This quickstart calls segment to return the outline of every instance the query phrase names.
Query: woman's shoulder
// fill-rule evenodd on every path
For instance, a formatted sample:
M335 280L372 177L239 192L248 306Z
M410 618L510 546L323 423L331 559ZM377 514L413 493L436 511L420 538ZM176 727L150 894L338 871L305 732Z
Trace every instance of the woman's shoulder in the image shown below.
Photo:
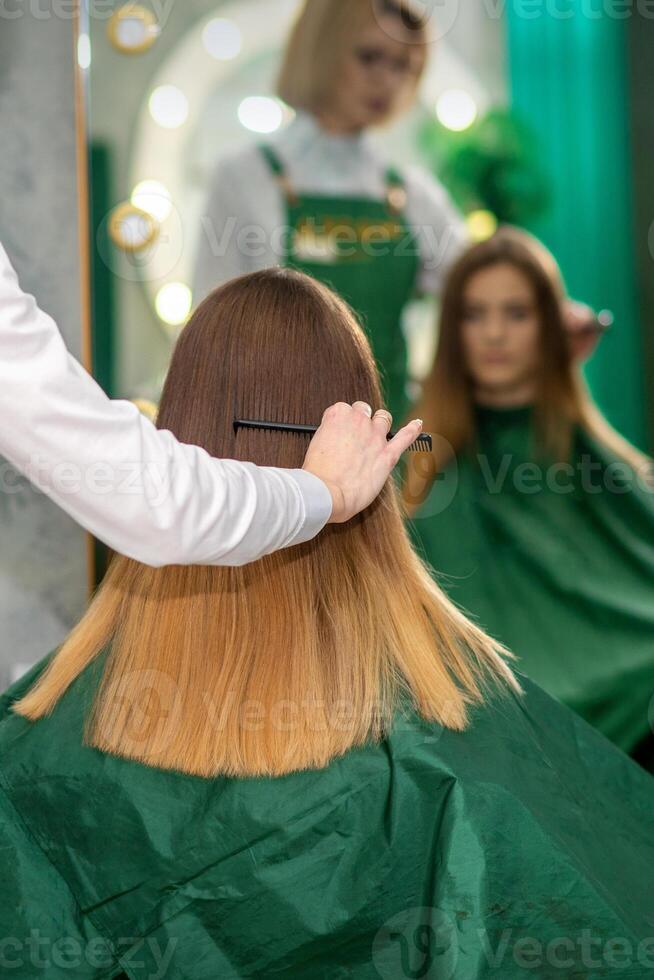
M265 158L263 142L248 142L231 148L218 157L212 168L210 181L213 189L219 188L248 195L258 186L260 181L269 175L269 167Z
M429 745L433 767L452 774L463 788L473 790L481 784L512 794L513 799L545 804L551 791L561 804L576 803L584 809L603 799L603 805L620 813L628 797L632 814L650 812L654 804L654 779L582 718L550 695L519 670L513 670L523 691L516 692L499 680L488 692L483 703L471 707L468 727L460 733L423 720L414 712L403 732L401 727L390 738L397 748L409 755Z
M408 163L397 169L406 186L409 203L427 210L427 216L435 213L444 214L451 219L456 219L457 224L465 229L465 222L449 191L437 177L425 167L417 163Z
M654 534L654 460L638 449L607 425L605 433L601 431L594 432L577 424L575 428L575 464L583 487L589 495L606 503L627 502L630 508L636 507L646 523L637 532L645 535L647 541L651 541Z

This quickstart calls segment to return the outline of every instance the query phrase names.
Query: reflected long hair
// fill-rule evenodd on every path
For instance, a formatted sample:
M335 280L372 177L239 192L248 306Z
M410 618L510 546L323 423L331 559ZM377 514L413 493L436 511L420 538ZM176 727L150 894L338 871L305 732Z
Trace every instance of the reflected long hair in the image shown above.
M392 476L371 506L346 524L328 525L316 539L239 567L150 567L116 555L87 612L33 686L12 708L32 721L50 713L74 680L102 651L107 653L85 730L85 744L153 766L206 777L271 775L324 766L356 745L382 738L390 729L399 703L451 729L465 729L471 705L481 703L489 690L520 689L504 658L512 656L467 619L437 586L411 546L403 521L398 489ZM213 456L289 468L301 468L308 446L308 435L232 429L234 416L319 425L325 409L335 402L367 401L375 409L382 407L379 379L367 339L349 307L327 288L295 270L271 269L235 279L215 291L199 306L177 341L156 422L183 442L201 445Z
M575 427L580 426L639 473L651 479L653 462L614 430L593 400L578 365L572 355L564 321L563 305L567 292L559 267L553 256L539 240L519 228L504 225L489 239L469 247L450 270L442 298L438 345L433 366L423 384L421 397L411 416L423 419L425 431L435 434L433 454L407 457L403 489L403 501L408 513L413 515L425 501L437 476L454 456L476 445L473 384L467 369L462 337L466 286L477 273L500 264L509 264L519 271L530 284L540 319L540 367L534 404L534 453L555 461L567 461L570 455Z

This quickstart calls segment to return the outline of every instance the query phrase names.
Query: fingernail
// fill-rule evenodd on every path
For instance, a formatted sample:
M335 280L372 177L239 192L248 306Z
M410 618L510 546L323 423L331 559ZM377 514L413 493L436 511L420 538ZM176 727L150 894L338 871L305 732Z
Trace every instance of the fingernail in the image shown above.
M417 420L413 420L421 426L423 425L423 420L421 419L415 419Z

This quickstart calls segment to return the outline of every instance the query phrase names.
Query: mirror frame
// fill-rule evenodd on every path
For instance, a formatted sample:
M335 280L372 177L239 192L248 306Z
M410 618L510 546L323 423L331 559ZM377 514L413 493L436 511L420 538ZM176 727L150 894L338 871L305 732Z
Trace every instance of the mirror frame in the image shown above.
M89 233L90 221L90 199L89 167L86 140L87 109L85 69L81 67L79 58L80 38L85 35L81 0L75 0L72 19L71 53L74 60L74 89L78 214L78 228L80 283L80 301L82 332L81 341L81 361L84 368L93 376L93 353L91 299L92 280ZM97 585L98 543L92 534L86 532L86 559L88 595L89 600Z

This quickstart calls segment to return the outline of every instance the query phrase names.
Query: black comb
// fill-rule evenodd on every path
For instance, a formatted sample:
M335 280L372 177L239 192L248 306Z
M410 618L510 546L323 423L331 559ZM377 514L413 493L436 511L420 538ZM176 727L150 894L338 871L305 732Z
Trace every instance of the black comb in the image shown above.
M303 434L315 434L319 427L314 425L295 424L256 420L234 419L234 431L237 432L239 428L268 430L269 431L291 432ZM417 438L406 450L413 452L432 452L432 438L430 434L422 433ZM397 434L389 431L387 439L391 440Z

